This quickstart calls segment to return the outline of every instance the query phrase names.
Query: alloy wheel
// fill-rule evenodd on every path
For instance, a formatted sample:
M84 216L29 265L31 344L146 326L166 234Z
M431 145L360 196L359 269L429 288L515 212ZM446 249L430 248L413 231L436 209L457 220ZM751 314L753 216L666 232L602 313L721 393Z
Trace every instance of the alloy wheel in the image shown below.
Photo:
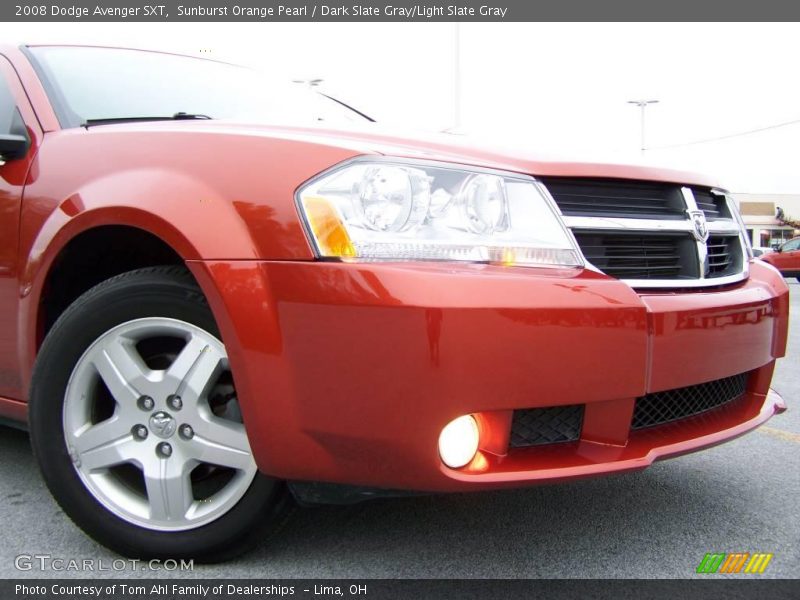
M238 406L225 348L221 341L199 327L180 320L164 318L143 318L124 323L103 334L87 349L74 368L66 390L62 424L71 461L84 485L101 504L123 520L156 531L177 531L196 528L215 520L233 508L246 492L257 472Z

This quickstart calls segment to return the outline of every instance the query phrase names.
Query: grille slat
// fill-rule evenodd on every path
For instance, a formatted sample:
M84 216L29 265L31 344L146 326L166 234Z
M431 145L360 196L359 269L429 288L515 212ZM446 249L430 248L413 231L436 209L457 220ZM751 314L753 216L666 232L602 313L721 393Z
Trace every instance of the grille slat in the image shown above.
M647 272L664 271L666 270L679 272L681 268L671 264L650 264L645 269L642 265L635 263L628 262L624 264L619 264L614 266L614 272L622 276L624 275L626 271L638 271Z
M715 220L721 218L730 218L730 216L724 196L713 194L708 190L700 188L693 188L693 194L698 208L704 212L706 219L711 220Z
M622 180L589 179L581 178L544 178L542 179L565 216L614 216L632 218L684 218L686 207L682 194L680 185L666 183ZM702 210L708 220L731 218L724 195L712 194L709 188L691 187L698 210Z
M631 429L635 430L658 426L701 414L724 405L741 397L746 393L747 383L747 373L737 375L697 385L653 393L636 399Z
M569 405L562 406L516 410L513 415L510 439L510 448L517 448L556 443L575 441L579 439L582 425L584 410L584 405Z
M741 245L738 236L710 236L707 242L708 256L708 265L707 278L721 277L735 273L739 271L741 267L742 256Z
M575 231L575 237L588 261L607 274L616 277L632 279L661 279L688 278L696 275L697 269L696 251L691 236L687 234L638 233L602 231L595 232Z
M553 178L544 178L543 181L563 213L568 216L604 216L634 218L665 218L680 219L684 217L685 207L679 189L674 185L651 182Z

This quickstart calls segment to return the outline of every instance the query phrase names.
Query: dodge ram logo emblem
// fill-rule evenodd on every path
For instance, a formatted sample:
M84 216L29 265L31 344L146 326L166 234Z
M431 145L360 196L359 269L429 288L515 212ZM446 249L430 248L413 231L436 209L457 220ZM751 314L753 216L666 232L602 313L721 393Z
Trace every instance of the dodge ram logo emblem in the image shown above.
M698 242L706 242L709 236L707 224L705 216L703 212L698 210L699 211L687 211L690 218L694 226L693 233Z
M172 436L175 432L177 428L177 423L173 417L163 411L159 411L151 416L149 422L151 431L157 436L163 439L166 439Z

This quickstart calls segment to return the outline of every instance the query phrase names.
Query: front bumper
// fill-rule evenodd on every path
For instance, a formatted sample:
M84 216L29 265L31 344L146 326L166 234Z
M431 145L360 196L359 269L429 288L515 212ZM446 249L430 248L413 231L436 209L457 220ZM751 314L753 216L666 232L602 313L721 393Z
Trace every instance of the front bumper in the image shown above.
M366 264L230 261L189 264L208 296L227 346L253 451L261 471L284 479L335 482L396 489L451 491L524 484L644 468L655 460L716 444L748 431L784 408L782 401L768 391L775 359L784 355L788 322L788 288L774 270L753 263L749 280L720 290L639 294L619 281L587 270L554 270L447 264ZM636 397L748 372L747 394L712 414L632 433L631 417ZM580 440L570 443L508 450L510 416L516 409L585 404ZM471 464L457 471L444 466L438 457L437 438L444 424L467 412L482 415L482 450Z

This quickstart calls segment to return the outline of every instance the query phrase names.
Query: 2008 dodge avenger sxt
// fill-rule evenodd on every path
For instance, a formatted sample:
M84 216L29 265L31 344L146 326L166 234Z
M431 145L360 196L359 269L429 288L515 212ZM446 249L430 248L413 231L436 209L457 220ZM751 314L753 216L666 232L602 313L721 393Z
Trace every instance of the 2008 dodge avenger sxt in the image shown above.
M248 69L212 61L134 50L26 45L0 51L0 417L27 422L44 480L64 511L93 538L125 555L225 560L260 540L290 502L345 502L403 492L464 491L548 482L645 468L656 460L718 444L755 428L786 407L769 387L776 359L785 354L789 290L776 269L753 258L736 206L725 190L701 176L636 166L555 162L472 147L451 136L415 140L382 132L362 114L335 100L300 88L279 92Z

